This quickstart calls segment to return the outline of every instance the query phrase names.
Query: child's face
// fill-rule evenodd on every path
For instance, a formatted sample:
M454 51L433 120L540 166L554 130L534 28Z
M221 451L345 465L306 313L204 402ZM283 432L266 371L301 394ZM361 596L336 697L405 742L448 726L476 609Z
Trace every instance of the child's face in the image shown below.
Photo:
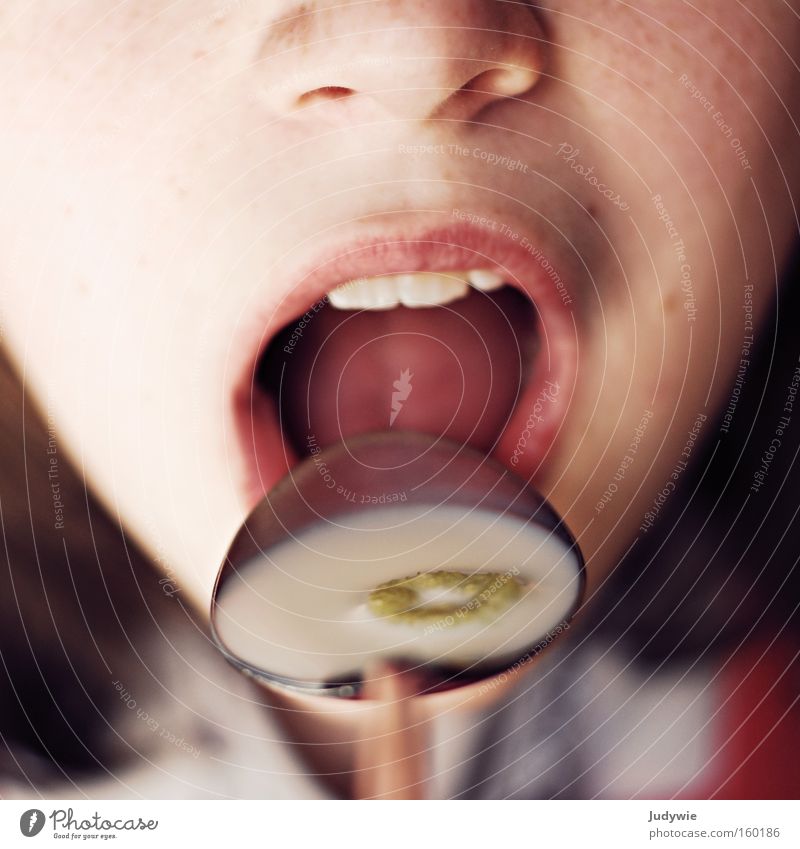
M487 0L321 3L173 0L62 3L6 1L0 14L2 56L2 331L25 379L57 423L58 448L69 451L110 506L187 593L203 596L236 528L259 497L286 469L274 405L249 379L260 351L278 327L294 323L331 288L362 272L501 266L538 305L538 351L518 402L481 425L484 448L503 432L494 456L535 481L565 516L583 546L595 583L631 544L654 501L664 499L694 445L690 432L710 435L750 335L769 304L794 234L791 200L798 190L796 57L800 54L799 3L557 0L538 8ZM422 358L413 333L435 337L441 323L430 309L411 314L371 313L357 332L375 367L347 369L351 350L329 355L327 380L313 388L318 430L338 416L346 432L367 425L370 403L388 420L394 383L410 365L414 393L405 400L406 425L443 433L464 409L448 409L447 388L456 383L465 408L480 408L489 391L483 379L470 380L476 346L458 329ZM334 326L326 311L310 321L292 356L309 358ZM419 244L442 239L484 251L478 262ZM477 327L493 307L449 306ZM500 386L507 377L502 351L491 369ZM350 250L346 271L327 261ZM84 507L66 504L65 520Z

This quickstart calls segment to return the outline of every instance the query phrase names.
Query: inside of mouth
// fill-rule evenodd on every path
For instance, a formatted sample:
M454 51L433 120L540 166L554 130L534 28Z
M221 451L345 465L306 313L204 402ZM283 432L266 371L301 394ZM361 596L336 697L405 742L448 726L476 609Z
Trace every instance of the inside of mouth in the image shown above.
M524 388L538 349L537 318L533 303L515 288L504 286L488 292L470 288L466 295L441 305L413 308L401 305L377 309L339 308L327 303L303 319L296 319L275 336L259 364L258 379L262 391L272 396L279 411L282 433L300 457L355 435L383 431L413 431L447 438L489 454L506 426Z

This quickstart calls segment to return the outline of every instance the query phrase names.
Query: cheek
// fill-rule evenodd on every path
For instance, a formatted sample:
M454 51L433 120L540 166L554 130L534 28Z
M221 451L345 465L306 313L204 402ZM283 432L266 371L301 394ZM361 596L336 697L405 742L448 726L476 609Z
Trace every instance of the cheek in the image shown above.
M748 189L750 178L774 167L775 156L785 159L790 173L798 169L788 156L800 99L793 60L800 48L800 22L792 8L778 4L740 4L711 0L696 7L647 1L628 7L602 1L594 4L560 3L551 18L554 40L552 75L570 85L558 95L568 110L574 104L575 133L587 125L594 131L598 153L616 182L630 192L645 183L651 193L664 190L666 183L684 181L697 196L709 192L719 206L735 202L735 195Z
M228 337L218 332L216 349L203 329L210 320L211 284L225 278L213 269L231 264L209 247L210 239L191 238L188 229L197 216L178 178L123 166L136 148L137 124L118 127L112 136L96 137L89 130L79 143L74 132L39 140L35 134L6 136L0 173L4 184L13 187L14 204L4 206L3 223L12 247L1 260L6 281L1 293L5 341L24 370L26 386L58 424L58 438L113 512L123 516L131 530L174 569L185 563L213 570L224 553L224 547L244 515L230 481L239 472L226 452L227 413L220 401ZM229 319L219 307L214 317L222 325ZM192 577L181 582L187 593L193 592ZM206 509L215 521L197 521ZM104 143L90 148L92 138L105 138ZM170 469L169 485L165 484L164 469Z

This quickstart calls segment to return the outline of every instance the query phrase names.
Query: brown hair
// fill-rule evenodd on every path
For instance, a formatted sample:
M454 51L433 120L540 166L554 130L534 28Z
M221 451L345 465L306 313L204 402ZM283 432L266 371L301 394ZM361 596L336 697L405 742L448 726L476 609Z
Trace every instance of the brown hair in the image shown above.
M0 574L0 703L0 773L36 785L58 774L59 768L68 773L112 763L125 752L112 727L120 704L111 682L125 669L128 682L140 674L146 661L148 641L141 639L149 620L176 614L174 608L159 590L156 573L126 537L124 531L101 509L64 455L52 421L46 421L25 396L24 387L4 356L0 353L0 517L3 547Z

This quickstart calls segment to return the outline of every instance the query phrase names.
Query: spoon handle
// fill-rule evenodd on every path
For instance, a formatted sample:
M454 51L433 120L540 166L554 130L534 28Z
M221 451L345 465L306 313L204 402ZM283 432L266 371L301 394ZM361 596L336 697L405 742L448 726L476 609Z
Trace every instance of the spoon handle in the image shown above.
M386 663L374 663L365 673L361 699L376 702L364 724L363 736L356 742L354 793L357 799L425 799L428 737L426 726L414 717L413 697L420 692L420 681L414 673L400 670Z

